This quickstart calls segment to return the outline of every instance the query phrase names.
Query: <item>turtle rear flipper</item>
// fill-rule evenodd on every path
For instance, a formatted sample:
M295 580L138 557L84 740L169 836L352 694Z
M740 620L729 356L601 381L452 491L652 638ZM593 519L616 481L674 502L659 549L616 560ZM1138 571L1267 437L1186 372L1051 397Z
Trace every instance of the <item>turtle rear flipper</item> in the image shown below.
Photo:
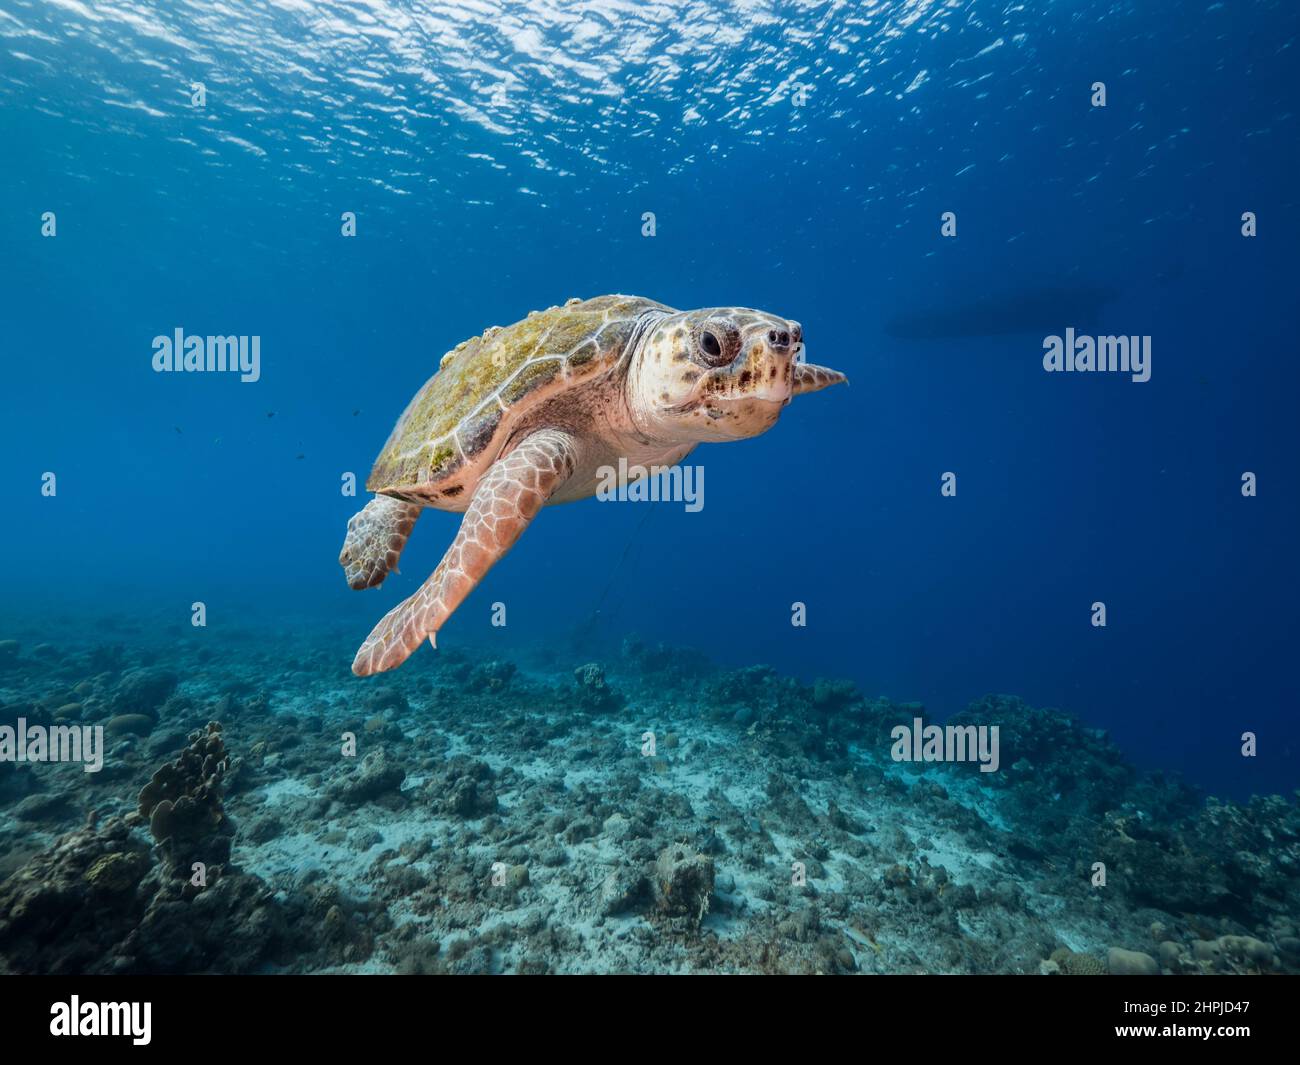
M493 464L480 480L454 541L435 570L419 590L388 613L372 631L357 653L351 668L355 675L364 676L393 669L404 661L427 636L435 644L436 633L497 560L504 556L554 492L572 475L577 466L577 442L567 432L545 428L529 435L513 451Z
M385 496L377 496L348 521L346 540L338 559L351 588L358 590L379 586L390 572L396 572L399 558L421 509L416 505Z

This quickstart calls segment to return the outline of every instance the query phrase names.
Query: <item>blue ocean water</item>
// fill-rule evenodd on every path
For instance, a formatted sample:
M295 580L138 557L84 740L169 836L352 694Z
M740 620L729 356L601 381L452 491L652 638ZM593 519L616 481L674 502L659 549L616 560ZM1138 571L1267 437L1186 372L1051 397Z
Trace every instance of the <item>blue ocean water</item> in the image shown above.
M580 503L546 510L440 634L440 646L531 647L581 626L587 639L615 643L628 633L700 649L724 664L766 663L801 677L840 676L944 718L989 691L1069 710L1104 729L1140 764L1175 770L1224 795L1291 790L1298 783L1296 369L1297 11L1292 3L816 4L113 4L5 1L0 7L0 297L4 614L112 629L104 617L189 620L192 602L208 605L208 639L237 627L352 626L357 641L437 564L458 518L431 512L420 521L397 576L376 593L348 590L336 562L347 518L365 501L339 492L344 473L363 478L404 404L456 342L574 296L632 292L681 308L744 304L802 321L811 360L847 372L852 385L797 399L760 439L699 448L707 505ZM1152 379L1043 372L1043 337L1066 329L1152 337ZM260 336L260 380L152 372L152 338L175 331ZM965 326L931 340L898 335L896 315L937 321L966 307ZM1259 736L1258 757L1241 757L1242 732ZM509 625L490 625L496 601L508 604ZM791 626L792 603L806 604L808 626ZM1258 475L1258 495L1241 495L1245 471ZM957 496L940 495L945 472L957 474ZM1106 603L1106 627L1091 624L1093 602ZM1092 314L1090 289L1115 293Z

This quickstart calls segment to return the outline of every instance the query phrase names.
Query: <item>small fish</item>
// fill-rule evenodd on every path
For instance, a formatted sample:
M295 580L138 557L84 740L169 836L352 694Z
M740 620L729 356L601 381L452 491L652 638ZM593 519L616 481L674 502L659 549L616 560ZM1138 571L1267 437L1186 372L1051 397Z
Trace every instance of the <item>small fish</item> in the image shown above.
M300 453L295 457L299 460L301 460L305 459L305 454L301 453Z
M351 413L354 417L358 416L361 412L361 410L360 409L356 409Z
M265 416L269 419L275 417L276 413L275 411L268 411Z
M178 426L174 426L174 431L178 434L182 434L182 429Z

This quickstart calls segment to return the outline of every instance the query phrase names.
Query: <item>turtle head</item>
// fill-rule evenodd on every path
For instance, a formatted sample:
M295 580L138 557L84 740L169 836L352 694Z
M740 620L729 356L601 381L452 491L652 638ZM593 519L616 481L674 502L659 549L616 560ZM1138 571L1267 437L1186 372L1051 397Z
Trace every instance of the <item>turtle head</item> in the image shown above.
M632 407L647 433L660 439L682 442L726 441L757 436L773 426L795 392L798 365L803 362L803 338L800 323L755 310L740 308L714 308L671 314L659 321L641 344L631 371Z

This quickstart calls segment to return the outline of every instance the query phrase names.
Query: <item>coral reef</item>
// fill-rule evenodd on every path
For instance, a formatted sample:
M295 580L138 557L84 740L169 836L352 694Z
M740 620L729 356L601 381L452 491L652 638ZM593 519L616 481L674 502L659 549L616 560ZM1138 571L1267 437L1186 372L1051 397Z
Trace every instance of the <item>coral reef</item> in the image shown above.
M199 644L62 646L35 629L0 647L0 720L106 726L104 767L0 764L0 967L9 972L340 972L535 973L592 972L1242 974L1300 972L1300 810L1293 799L1207 800L1173 777L1134 770L1107 735L1066 714L997 695L976 701L950 724L1000 727L1002 766L986 774L974 763L894 762L891 730L926 715L922 706L866 696L845 680L796 681L765 666L716 669L699 653L629 638L601 659L590 645L561 662L550 648L509 658L457 649L423 657L375 685L347 673L352 633L339 631L335 647L318 628L309 636L252 634L221 652Z
M54 974L117 973L253 972L296 939L300 945L311 933L309 924L299 922L297 937L290 937L287 915L264 880L228 866L234 828L223 812L222 783L228 763L219 723L190 734L190 744L172 761L159 768L140 792L137 811L99 821L92 813L84 826L62 835L0 882L0 972ZM144 837L144 826L156 844L151 849Z
M206 865L208 878L216 879L229 859L234 828L225 815L223 800L223 785L228 763L219 723L210 721L205 730L189 734L189 744L175 760L160 767L138 795L138 814L145 820L171 875L189 879L191 861Z
M603 667L596 663L588 663L574 669L574 675L576 682L576 706L587 713L596 714L617 710L621 704L621 698L607 683Z
M659 911L671 917L684 919L684 927L697 929L708 912L715 881L715 873L712 859L681 845L673 845L664 849L655 860L653 881L655 901Z
M396 796L406 775L405 770L393 760L383 747L365 755L358 766L343 773L340 778L330 785L329 794L344 805L355 806L367 802Z

